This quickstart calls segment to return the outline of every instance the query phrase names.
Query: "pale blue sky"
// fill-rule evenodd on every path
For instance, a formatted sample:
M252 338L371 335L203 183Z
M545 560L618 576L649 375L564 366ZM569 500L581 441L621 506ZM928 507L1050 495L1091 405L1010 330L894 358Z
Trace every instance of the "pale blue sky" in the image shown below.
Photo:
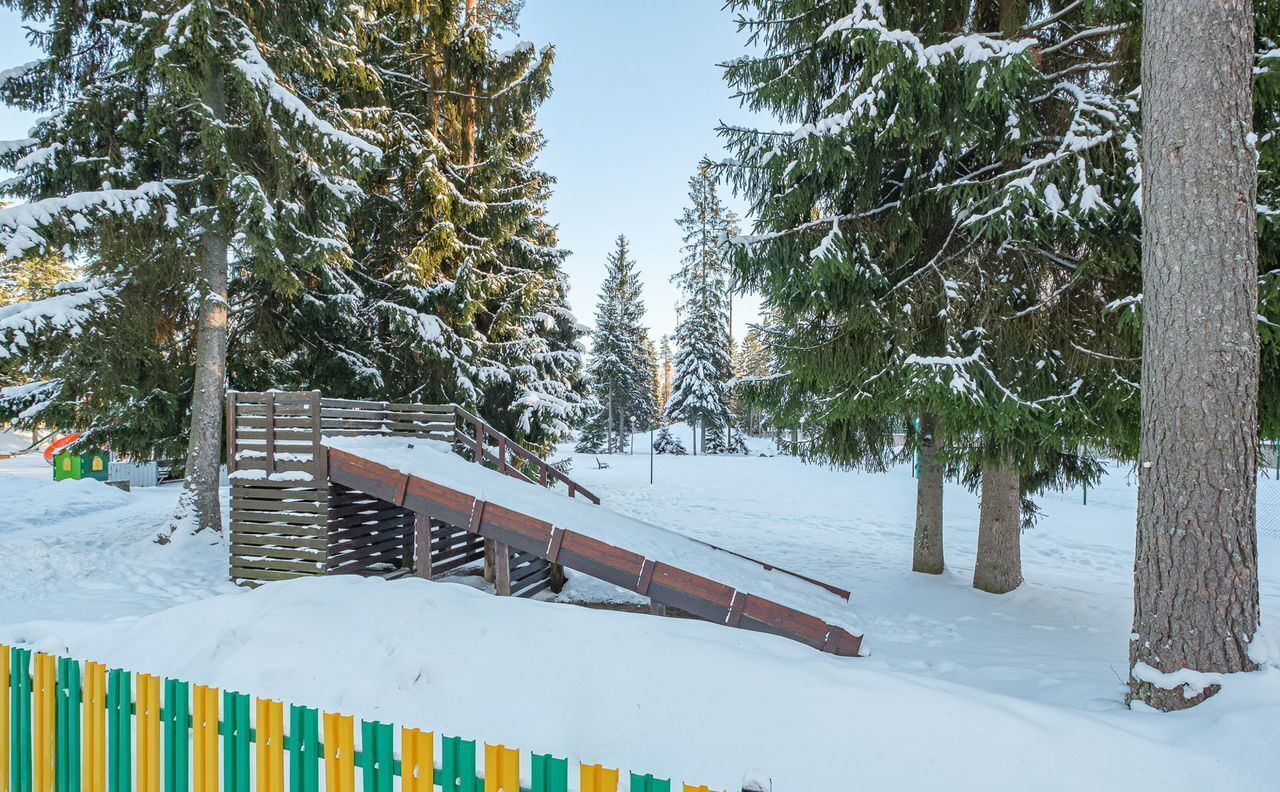
M675 220L687 201L687 181L704 155L718 157L723 153L714 130L718 120L743 120L747 116L730 97L717 63L741 54L743 42L729 13L721 10L721 0L649 0L639 3L620 0L526 0L520 39L557 46L553 93L543 109L540 122L549 142L540 165L559 180L551 206L551 220L560 226L561 244L575 252L566 265L572 282L571 302L582 323L591 324L606 257L619 233L627 234L644 279L649 323L655 337L674 330L677 293L668 280L678 267L680 236ZM17 15L5 9L0 14L0 70L37 57L26 44ZM32 118L0 106L0 140L23 136ZM735 306L735 333L740 339L744 321L754 317L756 302L749 298Z

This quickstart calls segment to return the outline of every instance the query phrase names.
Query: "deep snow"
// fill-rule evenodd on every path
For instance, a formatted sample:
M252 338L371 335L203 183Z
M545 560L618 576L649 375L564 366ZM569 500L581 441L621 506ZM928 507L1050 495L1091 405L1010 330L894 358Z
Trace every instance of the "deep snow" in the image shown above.
M646 438L638 438L635 456L575 457L571 475L620 512L849 588L866 631L867 659L833 658L781 639L696 622L493 598L462 586L332 579L269 586L247 595L225 582L226 550L201 538L162 548L151 541L177 496L173 486L122 494L92 482L55 488L38 456L0 463L0 637L135 668L498 742L732 789L748 768L761 768L779 790L875 788L929 789L1272 789L1280 775L1280 669L1229 679L1223 692L1191 712L1169 715L1125 710L1122 701L1129 627L1135 483L1116 466L1083 506L1079 491L1043 498L1044 518L1023 537L1025 585L1011 595L988 595L969 588L976 535L976 497L955 486L946 491L948 574L931 578L910 573L914 481L907 466L879 475L829 470L786 457L657 457L651 488ZM1273 636L1280 597L1279 541L1263 538L1260 549L1264 616ZM568 597L625 599L613 586L572 579ZM539 705L511 718L508 701L538 690Z

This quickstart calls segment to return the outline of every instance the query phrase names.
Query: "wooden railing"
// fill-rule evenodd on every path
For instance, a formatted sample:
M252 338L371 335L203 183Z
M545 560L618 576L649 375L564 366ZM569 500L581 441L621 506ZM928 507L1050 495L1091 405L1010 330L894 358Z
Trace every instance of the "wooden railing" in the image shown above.
M545 487L553 487L556 482L564 483L571 498L579 494L595 504L601 503L599 497L580 485L560 470L509 438L480 418L462 407L452 405L456 417L455 432L455 443L472 452L472 458L479 463L493 463L498 472L537 483Z
M230 393L227 402L229 472L262 470L265 477L308 473L315 480L325 480L324 457L319 448L321 436L395 435L438 440L451 444L456 452L508 475L552 488L563 483L570 497L580 496L598 505L601 500L580 484L473 413L455 404L440 405L325 398L313 392Z

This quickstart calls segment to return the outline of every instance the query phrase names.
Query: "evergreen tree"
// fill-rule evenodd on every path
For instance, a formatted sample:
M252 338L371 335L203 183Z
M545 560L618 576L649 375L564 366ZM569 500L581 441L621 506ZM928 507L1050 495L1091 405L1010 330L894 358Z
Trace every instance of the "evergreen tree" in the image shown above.
M644 340L645 360L645 377L649 392L648 403L651 411L637 422L637 430L644 431L655 428L661 423L662 411L665 403L662 399L662 384L657 349L651 338L646 335Z
M908 419L907 452L943 449L921 481L920 501L940 519L942 470L954 463L971 483L990 479L983 496L1014 500L986 510L986 529L1000 523L1002 559L980 552L978 587L1006 591L1021 580L1015 564L1006 563L1015 547L1023 496L1044 487L1092 479L1097 466L1073 453L1077 442L1110 433L1132 411L1133 350L1110 303L1132 292L1106 275L1116 268L1114 231L1103 227L1131 210L1121 205L1108 217L1078 222L1095 192L1094 171L1127 161L1124 136L1099 135L1093 120L1122 104L1121 76L1095 69L1103 35L1092 30L1089 3L1051 9L1047 3L1007 4L920 2L806 4L744 1L731 3L765 53L728 64L727 77L754 109L770 111L791 126L781 134L724 127L735 156L727 172L753 202L759 233L738 239L739 274L782 319L769 344L786 374L769 385L780 420L814 427L810 453L838 463L880 467L893 456L893 427ZM1063 178L1056 224L1022 225L1005 209L1008 187L1036 166Z
M631 430L634 418L635 428L647 428L655 412L652 384L653 372L647 330L642 324L645 308L641 294L641 282L625 236L619 235L615 251L608 256L605 280L601 288L596 314L596 324L592 334L592 356L589 368L600 409L592 419L587 431L589 437L606 436L605 453L620 452L625 446L624 438Z
M659 354L659 368L658 373L659 385L658 396L656 402L660 422L664 424L668 422L665 410L670 398L674 376L673 361L669 336L664 334L660 339Z
M761 432L761 413L750 393L757 383L765 382L769 376L771 368L768 352L761 339L762 333L758 327L753 327L748 330L742 342L735 351L734 370L735 413L737 425L750 434L757 435Z
M40 0L5 0L40 31L33 40L47 55L0 83L0 97L10 105L47 114L24 141L3 147L0 164L18 173L5 187L27 203L0 211L0 242L9 256L62 248L84 259L88 274L104 285L95 293L109 302L96 314L119 324L113 329L100 322L57 360L57 381L75 386L50 402L51 413L121 450L130 450L129 433L149 426L136 407L147 402L174 434L188 414L187 450L186 483L170 530L220 530L217 484L226 371L229 283L253 284L243 299L290 303L303 297L307 281L327 278L347 264L346 216L361 193L353 178L380 150L350 132L339 106L342 91L366 80L356 53L352 7L333 3L246 3L239 0L196 0L177 9L158 0L128 4L49 4Z
M683 455L688 454L682 442L671 432L669 425L664 425L659 431L654 442L654 452L658 454Z
M334 285L357 296L351 317L323 317L320 327L331 329L331 345L344 351L318 360L319 379L333 380L336 392L405 400L457 402L475 409L516 440L545 451L592 410L583 381L583 355L578 324L567 304L567 283L562 267L567 251L558 248L555 229L545 219L552 179L534 166L544 141L536 126L536 112L549 93L553 51L523 44L501 54L490 44L498 33L514 31L520 4L503 1L418 3L411 0L389 0L365 28L365 56L379 80L381 106L363 111L364 122L386 153L371 180L356 220L355 270L349 285Z
M74 270L63 256L55 254L31 256L13 259L0 259L0 307L42 300L54 296L59 285L74 280Z
M733 418L728 384L733 377L728 315L729 305L728 257L725 240L736 230L734 217L724 206L717 193L715 179L708 168L702 167L689 183L691 204L677 221L683 232L682 267L673 279L682 290L681 318L676 331L678 350L675 358L672 392L665 411L669 419L687 421L695 433L693 450L695 455L700 444L705 454L724 451L725 433L732 426ZM699 445L696 433L700 427L703 435Z

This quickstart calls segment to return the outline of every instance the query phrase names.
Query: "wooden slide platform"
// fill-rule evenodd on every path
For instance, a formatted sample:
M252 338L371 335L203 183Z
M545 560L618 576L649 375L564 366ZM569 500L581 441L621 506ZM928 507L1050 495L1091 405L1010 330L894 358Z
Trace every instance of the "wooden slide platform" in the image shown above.
M530 485L524 477L473 464L448 451L423 447L430 442L409 438L378 438L380 443L360 443L361 438L326 439L324 468L329 482L386 501L415 515L417 542L430 542L431 521L453 525L510 549L613 584L708 621L779 635L836 655L858 656L862 638L853 625L847 592L624 516L579 498L573 500L553 490ZM505 570L498 568L499 588Z

